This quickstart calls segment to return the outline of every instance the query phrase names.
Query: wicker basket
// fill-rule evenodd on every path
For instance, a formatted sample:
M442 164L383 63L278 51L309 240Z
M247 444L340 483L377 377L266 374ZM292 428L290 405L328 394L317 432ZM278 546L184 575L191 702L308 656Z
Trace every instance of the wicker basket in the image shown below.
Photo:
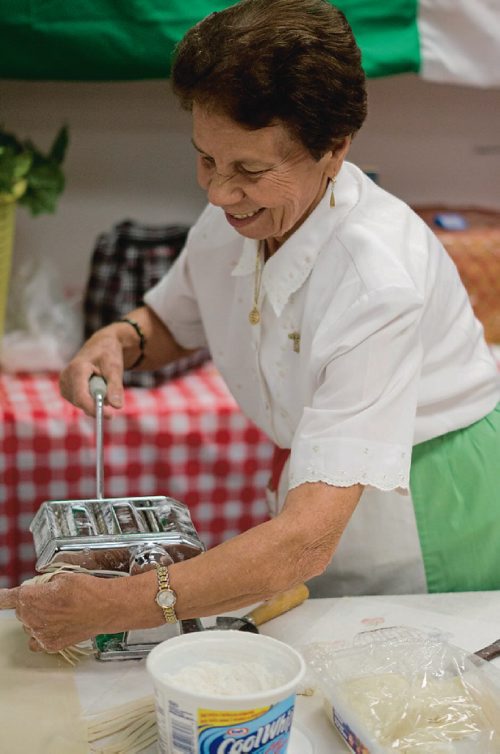
M11 263L14 234L14 226L16 202L15 198L0 198L0 344L3 337L9 286Z
M493 344L500 344L500 212L477 208L463 208L435 206L413 208L422 217L438 236L455 263L461 278L467 290L476 315L483 325L486 340ZM450 211L460 214L467 222L468 226L466 230L451 231L440 229L433 220L437 214Z

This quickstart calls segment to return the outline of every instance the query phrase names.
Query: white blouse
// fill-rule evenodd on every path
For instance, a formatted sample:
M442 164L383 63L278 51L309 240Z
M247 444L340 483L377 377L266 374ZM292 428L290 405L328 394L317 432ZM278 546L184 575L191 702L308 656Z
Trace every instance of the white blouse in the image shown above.
M252 326L248 318L254 299L257 241L243 238L228 224L221 209L209 205L190 232L186 246L171 270L145 297L145 301L168 327L179 345L190 349L208 345L215 363L243 412L281 447L291 447L289 487L308 481L321 481L344 487L358 482L384 490L408 490L412 445L473 423L493 409L500 397L496 367L452 260L429 228L406 204L380 188L351 163L344 163L335 184L336 207L330 208L328 191L312 214L264 265L259 300L261 323Z

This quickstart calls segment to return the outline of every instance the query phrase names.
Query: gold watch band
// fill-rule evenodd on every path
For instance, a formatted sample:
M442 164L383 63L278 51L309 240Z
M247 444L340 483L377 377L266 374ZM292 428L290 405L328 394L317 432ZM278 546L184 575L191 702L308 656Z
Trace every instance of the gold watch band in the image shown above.
M175 623L178 619L174 608L177 598L175 591L171 588L169 575L167 567L160 564L156 564L158 587L158 591L155 600L158 605L162 610L167 623Z

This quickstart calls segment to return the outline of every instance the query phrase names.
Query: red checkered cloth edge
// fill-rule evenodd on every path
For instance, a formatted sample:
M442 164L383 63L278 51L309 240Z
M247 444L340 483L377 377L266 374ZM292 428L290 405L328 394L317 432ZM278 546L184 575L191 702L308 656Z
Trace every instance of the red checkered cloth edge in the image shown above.
M268 519L265 489L269 478L273 448L272 443L240 411L212 363L208 362L188 374L155 388L127 388L125 408L104 426L104 497L168 495L189 505L194 525L207 548ZM29 525L40 504L47 500L82 500L96 497L95 421L61 398L56 375L0 374L0 586L11 586L34 574L35 555Z

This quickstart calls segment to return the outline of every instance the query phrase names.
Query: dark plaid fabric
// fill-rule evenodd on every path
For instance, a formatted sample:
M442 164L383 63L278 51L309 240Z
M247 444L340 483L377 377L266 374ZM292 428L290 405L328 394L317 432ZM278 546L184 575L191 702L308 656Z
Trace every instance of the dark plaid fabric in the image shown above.
M146 291L158 282L169 269L184 245L189 227L180 225L150 226L127 220L115 225L110 232L99 235L91 260L90 271L84 298L84 326L86 339L99 328L119 319L143 303L142 298ZM183 373L207 360L210 354L205 349L158 370L126 372L124 376L124 384L130 386L152 387Z

